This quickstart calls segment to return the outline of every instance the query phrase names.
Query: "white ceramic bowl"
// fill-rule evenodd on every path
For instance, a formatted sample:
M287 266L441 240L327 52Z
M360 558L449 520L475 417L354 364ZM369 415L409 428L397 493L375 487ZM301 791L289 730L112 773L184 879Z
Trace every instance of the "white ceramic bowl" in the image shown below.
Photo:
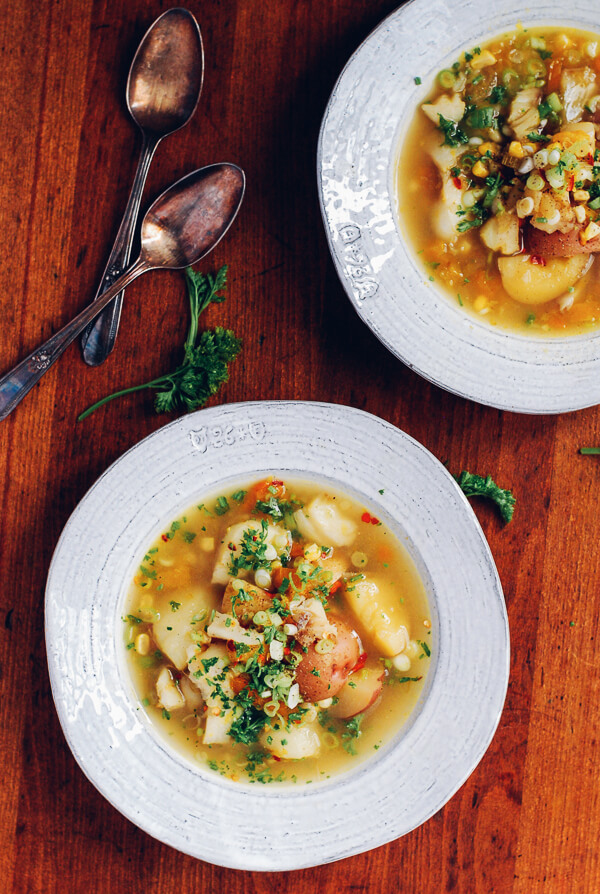
M487 748L500 717L508 681L509 635L502 592L491 554L473 512L449 473L425 448L389 424L364 412L331 404L271 402L239 404L194 413L168 425L134 447L104 473L75 510L60 539L49 572L46 595L46 639L52 690L64 734L76 759L92 783L124 815L154 837L182 851L215 864L250 870L284 870L322 864L370 849L403 835L437 812L471 773ZM123 656L121 618L126 590L147 545L169 521L206 492L272 472L332 482L371 506L404 542L422 577L429 598L432 622L432 662L424 693L408 724L391 742L351 772L314 785L290 786L236 784L195 766L168 747L139 708Z
M525 8L520 0L501 0L483 5L466 0L412 0L385 19L352 56L334 88L321 128L317 168L322 211L333 260L354 309L386 347L412 369L444 389L483 404L524 413L557 413L600 404L600 332L566 338L528 337L497 330L468 314L428 282L405 241L397 221L394 173L399 146L418 105L424 100L438 71L452 64L461 52L492 36L514 29L516 24L567 25L600 32L600 8L597 0L580 0L567 8L560 0L545 0ZM422 79L422 86L415 85L415 75Z

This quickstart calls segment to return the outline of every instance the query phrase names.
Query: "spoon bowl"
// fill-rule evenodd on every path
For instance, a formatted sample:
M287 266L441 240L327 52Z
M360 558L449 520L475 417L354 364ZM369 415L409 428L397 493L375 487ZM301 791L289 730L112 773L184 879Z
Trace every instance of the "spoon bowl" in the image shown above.
M177 8L168 10L160 16L146 33L138 48L131 65L126 88L127 106L132 117L141 130L162 137L183 127L194 113L198 103L203 80L202 43L199 30L194 17L186 9Z
M195 263L207 255L223 237L231 225L241 205L245 189L245 174L235 164L221 163L196 170L175 183L156 199L144 217L141 230L141 252L136 262L127 270L95 301L85 307L76 317L0 379L0 421L5 419L77 336L95 319L117 294L141 274L153 269L179 269Z
M142 242L140 259L151 268L161 267L175 269L188 266L198 261L214 248L228 230L239 209L245 189L245 179L241 169L232 164L216 164L198 170L184 177L165 192L154 202L144 217L141 229Z

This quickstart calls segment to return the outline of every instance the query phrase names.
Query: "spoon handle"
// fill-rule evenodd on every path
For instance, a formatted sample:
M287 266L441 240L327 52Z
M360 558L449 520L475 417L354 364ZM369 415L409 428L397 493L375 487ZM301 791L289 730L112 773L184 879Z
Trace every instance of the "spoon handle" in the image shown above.
M146 261L139 259L95 301L89 304L73 319L12 369L0 378L0 421L4 420L61 355L68 346L77 336L104 308L119 292L141 274L152 268Z
M142 132L143 140L137 168L125 211L110 255L94 300L96 301L115 281L129 265L141 200L151 161L161 138ZM101 365L113 349L119 326L123 295L122 289L110 304L83 333L81 341L84 361L91 366Z

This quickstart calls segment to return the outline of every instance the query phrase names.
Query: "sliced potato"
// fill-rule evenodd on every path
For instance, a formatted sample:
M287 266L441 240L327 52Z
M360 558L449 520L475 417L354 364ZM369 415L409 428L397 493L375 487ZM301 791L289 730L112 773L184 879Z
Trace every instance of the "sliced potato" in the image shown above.
M271 608L274 594L268 592L260 588L238 579L231 579L224 592L221 608L224 613L234 614L242 625L246 625L250 623L254 615L259 611L265 611Z
M335 638L312 641L296 669L296 679L303 697L308 701L315 702L337 695L359 658L360 652L359 642L353 631L340 616L330 616L336 630ZM325 642L333 642L330 651L321 651Z
M480 230L481 239L488 248L503 255L513 255L520 251L520 232L518 219L515 213L506 212L489 218Z
M383 685L384 671L380 662L376 661L368 661L364 668L352 674L338 694L338 702L329 709L329 713L335 717L347 719L365 711L374 704L381 692Z
M343 589L345 599L367 634L371 637L375 645L385 657L392 657L404 650L409 640L408 627L408 620L397 593L389 586L382 586L374 580L363 577L363 579L347 579Z
M589 259L584 255L578 255L568 258L548 258L544 265L531 263L530 255L521 255L513 257L502 257L497 260L503 286L507 293L516 300L526 305L539 305L561 296L576 282L585 271Z

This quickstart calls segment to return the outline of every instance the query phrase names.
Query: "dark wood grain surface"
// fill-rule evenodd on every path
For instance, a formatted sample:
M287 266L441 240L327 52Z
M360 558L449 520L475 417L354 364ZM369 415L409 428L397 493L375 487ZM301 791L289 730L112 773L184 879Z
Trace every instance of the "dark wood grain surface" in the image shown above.
M0 768L0 890L19 892L227 892L231 894L384 892L486 894L596 894L600 889L600 657L599 463L578 453L579 446L600 443L600 413L597 408L558 417L524 417L478 406L431 386L390 356L353 313L329 257L318 206L314 161L320 120L336 78L351 52L397 3L393 0L223 0L188 5L200 22L207 52L204 92L192 124L160 146L150 174L143 207L169 183L203 163L235 161L247 171L248 191L240 217L207 266L230 265L229 301L208 311L205 323L229 325L244 339L243 353L216 402L277 398L324 400L352 405L379 415L417 438L455 473L464 468L491 475L518 495L516 518L505 528L488 505L475 505L503 582L511 628L512 652L509 692L499 729L484 760L447 806L425 825L396 842L337 864L288 874L234 872L196 861L153 840L118 814L85 778L65 743L52 702L45 657L43 606L47 568L62 527L93 481L123 452L169 420L154 414L151 394L131 395L77 424L77 413L110 390L151 379L177 361L188 318L181 274L151 273L128 288L117 347L103 367L88 369L74 344L6 422L0 423L2 506L0 518ZM148 24L168 6L158 0L6 0L0 6L2 132L0 142L0 227L2 232L0 366L6 370L78 312L94 293L119 222L136 164L140 141L124 105L124 84L133 53Z

